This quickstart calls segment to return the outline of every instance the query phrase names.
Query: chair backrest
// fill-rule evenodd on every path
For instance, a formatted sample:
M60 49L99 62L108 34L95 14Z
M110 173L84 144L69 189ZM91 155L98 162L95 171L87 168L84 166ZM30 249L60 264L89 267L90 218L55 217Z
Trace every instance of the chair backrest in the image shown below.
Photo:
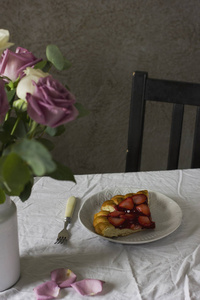
M197 106L197 110L192 155L191 168L200 168L200 84L165 80L155 79L148 78L148 73L138 71L133 73L132 90L130 108L129 126L128 135L128 144L126 160L126 166L125 171L127 172L140 171L141 158L145 111L146 102L147 100L160 102L173 103L173 107L170 138L168 157L167 169L178 169L179 156L181 139L183 117L184 111L184 105L190 105Z

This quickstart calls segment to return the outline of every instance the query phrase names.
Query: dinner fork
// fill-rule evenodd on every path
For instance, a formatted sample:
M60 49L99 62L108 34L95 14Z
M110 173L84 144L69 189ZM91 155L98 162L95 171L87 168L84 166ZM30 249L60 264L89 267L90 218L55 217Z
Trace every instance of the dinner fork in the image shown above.
M64 229L59 232L56 242L53 244L62 244L69 239L69 234L67 228L68 224L72 221L71 220L74 210L76 202L76 198L73 196L72 196L68 198L66 205L65 214L64 225Z

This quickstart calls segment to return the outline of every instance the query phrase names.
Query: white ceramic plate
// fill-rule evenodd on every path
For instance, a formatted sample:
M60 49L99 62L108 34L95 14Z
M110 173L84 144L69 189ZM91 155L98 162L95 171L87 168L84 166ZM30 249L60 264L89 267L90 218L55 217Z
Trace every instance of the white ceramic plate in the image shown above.
M139 244L152 242L158 240L167 236L172 233L180 226L182 218L182 212L178 204L171 199L166 196L162 194L157 192L149 191L150 207L152 219L156 224L156 229L149 229L139 232L134 233L125 237L109 238L104 237L95 233L93 225L93 218L94 214L100 211L102 203L106 200L108 200L115 195L119 195L120 194L124 195L131 192L135 192L140 191L134 189L130 187L123 187L121 188L114 188L105 190L92 196L84 202L79 212L79 220L84 227L92 233L102 238L112 242L126 244Z

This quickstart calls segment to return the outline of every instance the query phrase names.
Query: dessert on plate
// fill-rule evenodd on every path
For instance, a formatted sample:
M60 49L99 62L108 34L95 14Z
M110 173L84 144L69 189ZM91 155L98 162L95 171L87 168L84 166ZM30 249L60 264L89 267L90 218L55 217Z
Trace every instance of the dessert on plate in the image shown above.
M104 201L101 207L101 211L94 215L93 225L96 233L106 237L112 237L125 236L142 230L155 228L155 222L152 221L151 214L149 206L149 194L147 190L143 190L136 193L131 193L124 195L117 195L113 197L109 200Z

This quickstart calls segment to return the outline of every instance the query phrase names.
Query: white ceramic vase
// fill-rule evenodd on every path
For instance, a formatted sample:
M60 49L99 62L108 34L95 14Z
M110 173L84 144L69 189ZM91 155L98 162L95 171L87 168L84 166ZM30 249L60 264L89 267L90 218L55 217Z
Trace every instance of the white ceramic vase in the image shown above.
M17 217L16 206L12 200L7 195L6 200L3 204L0 204L0 291L6 290L16 283L19 278L20 274L20 264L19 249L18 236L17 221Z

